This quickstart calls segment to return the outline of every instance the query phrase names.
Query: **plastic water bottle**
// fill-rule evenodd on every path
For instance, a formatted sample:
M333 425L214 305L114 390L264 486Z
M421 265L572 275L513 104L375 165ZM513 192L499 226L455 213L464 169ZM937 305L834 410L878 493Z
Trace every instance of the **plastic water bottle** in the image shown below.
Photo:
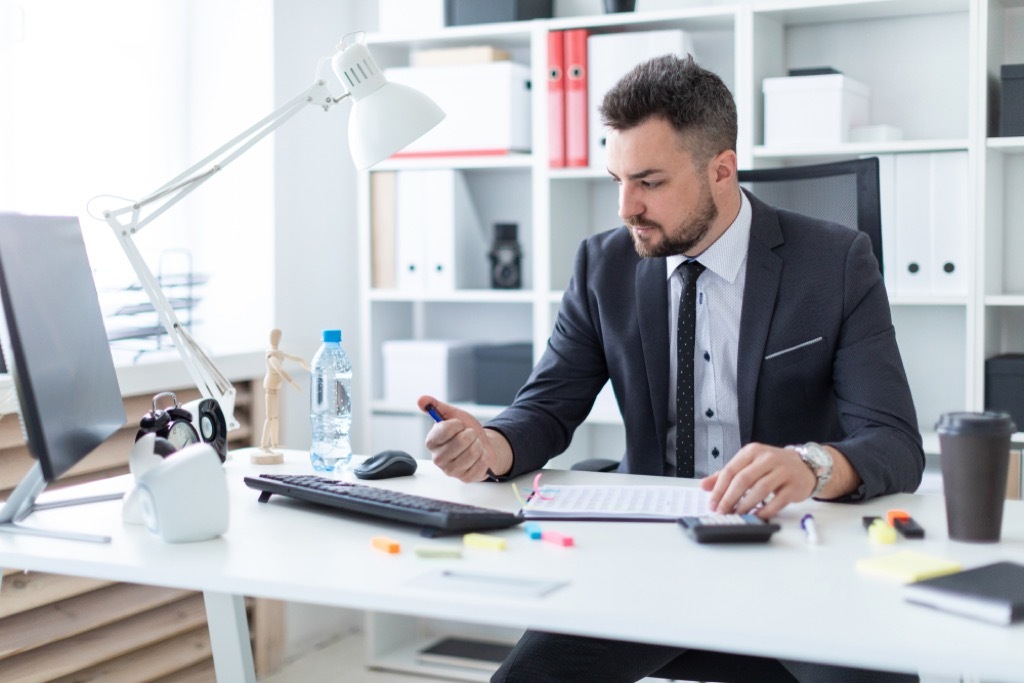
M320 472L333 472L346 466L352 457L349 434L352 416L352 364L341 344L342 335L340 330L323 330L323 344L313 357L311 367L311 401L310 412L312 427L312 443L310 455L313 468Z

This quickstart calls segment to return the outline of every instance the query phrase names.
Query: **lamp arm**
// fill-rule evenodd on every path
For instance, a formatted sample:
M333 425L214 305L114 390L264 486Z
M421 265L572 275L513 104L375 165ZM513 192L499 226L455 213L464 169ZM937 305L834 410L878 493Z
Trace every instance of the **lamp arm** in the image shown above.
M162 291L159 283L134 243L135 234L296 114L308 104L317 104L326 111L349 94L336 98L329 93L325 81L318 79L312 86L234 138L145 197L119 209L104 211L104 218L112 229L168 335L177 349L187 370L203 397L218 400L229 430L240 426L234 416L235 389L179 321L172 306ZM150 213L143 215L143 208L155 206Z

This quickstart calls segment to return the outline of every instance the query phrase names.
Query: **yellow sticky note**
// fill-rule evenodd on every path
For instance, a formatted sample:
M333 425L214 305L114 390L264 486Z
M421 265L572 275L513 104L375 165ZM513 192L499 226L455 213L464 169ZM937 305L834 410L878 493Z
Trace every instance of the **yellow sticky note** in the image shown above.
M505 550L507 546L507 542L505 538L477 533L470 533L463 536L463 542L466 547L494 550Z
M908 583L960 571L963 567L957 562L943 558L926 555L915 551L903 551L890 555L862 559L856 562L856 568L859 572L904 583Z

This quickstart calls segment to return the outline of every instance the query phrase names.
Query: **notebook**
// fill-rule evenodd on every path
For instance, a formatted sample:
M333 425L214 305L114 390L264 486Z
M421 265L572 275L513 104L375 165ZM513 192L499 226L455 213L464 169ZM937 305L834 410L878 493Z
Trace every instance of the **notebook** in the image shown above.
M1004 561L981 566L956 573L913 583L904 588L906 601L997 624L1006 625L1024 619L1024 565Z

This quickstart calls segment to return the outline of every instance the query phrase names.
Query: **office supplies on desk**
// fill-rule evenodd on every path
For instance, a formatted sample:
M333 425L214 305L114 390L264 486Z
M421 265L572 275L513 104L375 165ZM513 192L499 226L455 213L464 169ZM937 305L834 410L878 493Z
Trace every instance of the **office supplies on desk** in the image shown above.
M521 512L526 519L598 520L674 522L681 517L707 514L709 494L695 487L649 485L627 486L603 485L559 485L541 487L526 503Z
M502 537L489 535L478 533L468 533L463 536L463 542L466 547L490 550L503 550L507 549L507 540Z
M679 519L679 523L691 538L700 543L761 543L768 542L774 532L780 529L780 525L763 521L755 515L714 514L695 517L690 516Z
M817 544L819 539L818 535L816 522L811 514L805 514L801 520L801 526L805 532L806 537L808 542L812 544Z
M358 513L372 517L423 526L425 531L445 533L504 528L522 523L522 517L498 510L440 500L391 490L310 475L284 475L262 474L257 477L244 477L247 486L261 491L260 502L267 502L273 493L353 513Z
M1006 625L1024 619L1024 565L1005 561L990 564L910 584L904 590L904 597L910 602L1001 625Z
M857 561L856 568L859 572L883 578L907 583L958 572L962 569L961 565L955 561L923 554L915 551L903 551L888 555L861 559Z
M389 554L397 554L401 552L400 542L385 536L376 536L371 539L371 546L380 551Z

